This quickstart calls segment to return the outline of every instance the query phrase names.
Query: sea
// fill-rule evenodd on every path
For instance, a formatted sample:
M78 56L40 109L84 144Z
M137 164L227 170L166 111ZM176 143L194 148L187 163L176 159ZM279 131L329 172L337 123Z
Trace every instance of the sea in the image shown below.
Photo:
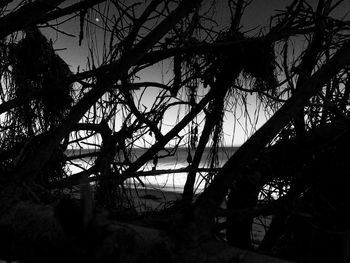
M167 148L158 153L156 160L151 160L138 170L149 173L153 172L152 171L158 175L153 175L141 176L137 179L130 179L125 183L128 184L139 187L143 184L148 188L161 189L165 191L182 192L187 178L187 173L176 171L176 170L189 167L189 163L194 156L195 149L179 148L175 149ZM216 168L222 167L225 162L237 151L238 147L220 147L215 155L216 163ZM73 174L82 170L81 168L88 168L93 163L94 159L92 158L84 158L66 166L68 171ZM212 156L210 148L206 148L203 153L199 167L200 168L209 168L211 162ZM206 172L197 173L195 188L199 193L203 190L206 184ZM143 148L135 148L131 154L131 161L135 160L147 151L149 149ZM95 151L94 149L74 149L66 152L67 156L82 154ZM175 172L169 172L169 170L175 170ZM159 174L163 171L164 171L164 174Z

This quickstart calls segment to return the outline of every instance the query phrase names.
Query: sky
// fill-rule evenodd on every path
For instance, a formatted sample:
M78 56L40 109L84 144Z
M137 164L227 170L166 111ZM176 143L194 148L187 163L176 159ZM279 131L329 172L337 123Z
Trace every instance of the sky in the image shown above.
M80 47L78 43L79 29L79 16L58 27L63 31L75 37L62 34L58 32L54 33L51 30L46 32L53 41L58 53L70 66L72 71L76 72L79 66L80 70L85 68L89 54L85 40ZM250 6L246 9L242 18L243 31L249 31L252 35L256 34L261 26L268 26L270 17L275 11L284 9L292 0L254 0ZM242 111L238 111L235 116L231 113L227 113L224 120L224 144L228 146L233 145L241 145L255 130L244 130L245 125L249 120ZM139 74L140 81L162 81L166 84L170 77L165 74L166 70L171 68L167 62L163 62L145 70ZM186 114L186 109L175 109L167 113L164 120L165 125L163 133L168 131L176 120L176 116ZM220 25L228 24L228 9L223 0L217 0L218 5L217 10L217 20ZM147 106L152 103L157 93L157 89L151 88L145 93L142 103ZM250 96L247 101L249 106L247 110L252 114L257 110L256 99L254 96ZM259 118L256 127L260 127L267 119L262 112L256 114ZM94 13L91 18L98 27L101 23L101 18L98 14ZM94 42L100 45L103 41L103 34L99 32ZM341 16L350 10L341 9L336 11ZM239 118L239 122L234 125L234 117ZM318 1L312 0L308 3L315 5ZM137 96L141 95L138 92Z

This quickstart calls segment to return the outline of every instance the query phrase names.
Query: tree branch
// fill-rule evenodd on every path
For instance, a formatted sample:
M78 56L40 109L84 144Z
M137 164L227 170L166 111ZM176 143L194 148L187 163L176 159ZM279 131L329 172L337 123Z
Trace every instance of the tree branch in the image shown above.
M164 135L160 141L158 141L134 162L123 174L123 180L132 177L135 172L140 168L149 160L159 151L164 148L167 143L173 138L178 135L181 130L203 109L212 98L213 92L214 91L210 91L182 120L170 131L165 135Z
M243 144L225 164L220 172L216 176L211 184L197 201L195 214L197 223L203 234L207 234L212 224L217 209L227 193L229 188L237 178L244 167L250 161L272 140L283 127L288 124L295 115L320 88L333 76L343 68L350 64L350 44L349 42L339 49L333 57L324 65L308 80L304 84L299 90L249 139Z
M191 11L193 7L201 3L202 0L190 1L182 1L177 8L152 31L131 50L122 56L113 67L102 75L98 75L96 87L91 90L74 106L69 114L52 134L49 139L48 137L37 150L37 155L32 158L28 158L28 161L22 164L19 172L15 176L16 180L22 180L19 178L26 178L32 180L42 168L49 158L54 150L67 135L78 121L82 118L85 113L107 90L111 88L116 81L126 74L129 68L137 64L147 52L151 48L181 19Z
M65 0L37 0L37 1L26 4L17 10L5 16L0 18L0 39L2 39L8 35L12 33L25 28L30 25L36 24L42 16L46 14L47 12L52 10L56 8L60 4Z
M42 18L37 21L36 20L36 24L43 24L47 22L73 13L76 12L93 7L93 6L106 1L107 0L86 0L84 1L80 1L79 3L73 4L65 8L60 9L58 10L52 11L43 16Z

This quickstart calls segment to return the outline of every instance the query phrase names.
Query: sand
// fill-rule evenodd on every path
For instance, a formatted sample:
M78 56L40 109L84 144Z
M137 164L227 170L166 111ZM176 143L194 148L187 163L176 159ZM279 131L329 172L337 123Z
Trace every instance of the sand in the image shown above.
M144 211L160 210L165 208L171 205L177 200L181 200L181 193L173 191L157 189L147 188L132 188L134 189L129 189L129 193L134 200L137 210L141 212Z

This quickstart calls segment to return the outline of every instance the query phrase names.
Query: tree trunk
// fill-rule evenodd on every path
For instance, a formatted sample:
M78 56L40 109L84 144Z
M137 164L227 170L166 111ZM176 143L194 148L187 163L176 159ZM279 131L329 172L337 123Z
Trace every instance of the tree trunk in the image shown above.
M226 163L217 175L212 183L198 199L196 203L195 214L195 220L200 231L205 236L210 234L214 222L214 218L217 210L227 193L234 180L238 178L246 164L252 160L278 133L284 126L288 124L295 115L316 92L333 76L340 70L350 63L350 43L346 43L337 51L335 55L310 78L296 94L290 98L255 134L245 143L240 147L237 151Z
M240 175L240 180L237 180L232 187L228 196L227 208L228 210L235 209L242 209L248 207L253 207L257 204L258 198L258 194L260 190L260 175L258 175L256 171L251 171L247 170L244 175ZM227 216L227 229L226 236L229 244L244 249L252 249L251 232L252 228L253 218L237 218L234 216Z

